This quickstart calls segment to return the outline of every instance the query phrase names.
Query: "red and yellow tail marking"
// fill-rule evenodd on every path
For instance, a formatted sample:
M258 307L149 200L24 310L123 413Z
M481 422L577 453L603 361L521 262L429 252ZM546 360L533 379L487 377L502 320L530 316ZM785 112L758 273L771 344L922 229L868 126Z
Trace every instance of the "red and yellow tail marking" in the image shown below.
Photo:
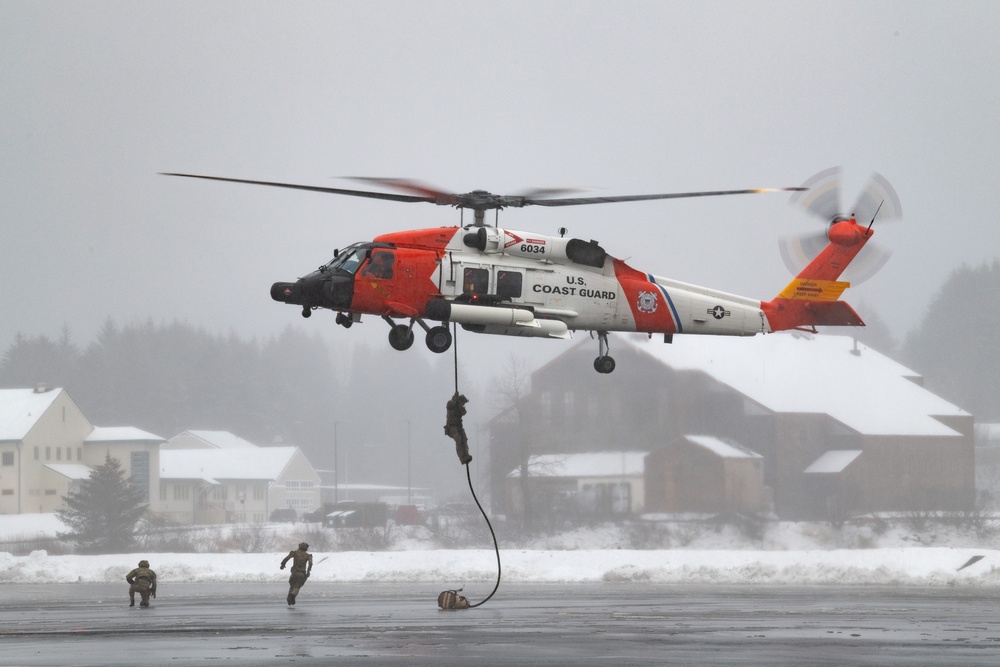
M798 300L823 301L837 301L844 291L851 286L849 282L830 280L820 280L805 278L796 278L779 294L778 298Z

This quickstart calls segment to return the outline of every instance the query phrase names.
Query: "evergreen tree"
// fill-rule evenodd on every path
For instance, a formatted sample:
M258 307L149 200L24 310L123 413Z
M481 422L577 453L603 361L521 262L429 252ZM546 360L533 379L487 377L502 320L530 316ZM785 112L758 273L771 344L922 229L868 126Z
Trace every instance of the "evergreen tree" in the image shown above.
M81 482L79 490L63 497L68 507L56 512L59 519L72 531L59 536L77 543L82 553L124 553L131 549L135 541L135 526L146 510L145 494L126 477L119 460L107 454L104 464L93 469L88 479Z
M926 387L972 413L978 422L1000 420L1000 385L997 381L998 360L1000 356L1000 338L996 333L1000 328L1000 308L997 303L1000 292L1000 259L972 268L965 265L953 272L931 303L919 327L908 337L903 351L905 362L924 375Z

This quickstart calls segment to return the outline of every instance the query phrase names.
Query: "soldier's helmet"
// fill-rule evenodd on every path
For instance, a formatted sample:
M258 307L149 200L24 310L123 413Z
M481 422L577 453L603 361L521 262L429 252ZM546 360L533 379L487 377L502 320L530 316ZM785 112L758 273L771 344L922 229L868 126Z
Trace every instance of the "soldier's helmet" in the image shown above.
M310 544L303 542L298 545L299 549L304 551L308 550Z
M144 567L148 568L150 563L146 560L140 560L138 564L139 567Z

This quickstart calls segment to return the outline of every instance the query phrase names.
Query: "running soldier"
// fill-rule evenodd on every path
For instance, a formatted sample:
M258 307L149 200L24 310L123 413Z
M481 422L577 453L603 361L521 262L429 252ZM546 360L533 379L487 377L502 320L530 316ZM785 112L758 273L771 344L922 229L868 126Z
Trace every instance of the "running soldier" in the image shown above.
M138 591L141 597L140 607L149 607L149 601L150 597L156 598L156 573L149 568L149 563L146 559L138 562L138 567L130 571L126 576L126 580L130 585L129 591L130 603L130 607L135 607L135 593Z
M463 417L467 412L465 406L469 399L456 391L452 398L446 404L447 415L444 430L446 435L454 439L456 444L456 452L462 464L467 464L473 460L469 453L467 436L463 424Z
M287 561L293 560L289 582L290 589L287 598L287 605L294 606L296 602L296 597L302 587L310 575L313 562L313 555L307 552L309 544L304 542L299 544L297 550L290 551L288 555L281 561L280 569L285 569Z

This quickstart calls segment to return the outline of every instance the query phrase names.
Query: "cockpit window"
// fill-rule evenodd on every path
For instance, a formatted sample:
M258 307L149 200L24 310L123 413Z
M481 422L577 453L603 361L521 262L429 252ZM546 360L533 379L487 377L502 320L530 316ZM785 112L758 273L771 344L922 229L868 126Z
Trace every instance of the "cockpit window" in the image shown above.
M326 268L331 270L340 269L352 274L356 272L357 268L367 255L368 249L360 244L356 244L338 251L337 256L326 265Z
M354 274L366 255L366 250L359 249L349 253L338 268L352 274Z

